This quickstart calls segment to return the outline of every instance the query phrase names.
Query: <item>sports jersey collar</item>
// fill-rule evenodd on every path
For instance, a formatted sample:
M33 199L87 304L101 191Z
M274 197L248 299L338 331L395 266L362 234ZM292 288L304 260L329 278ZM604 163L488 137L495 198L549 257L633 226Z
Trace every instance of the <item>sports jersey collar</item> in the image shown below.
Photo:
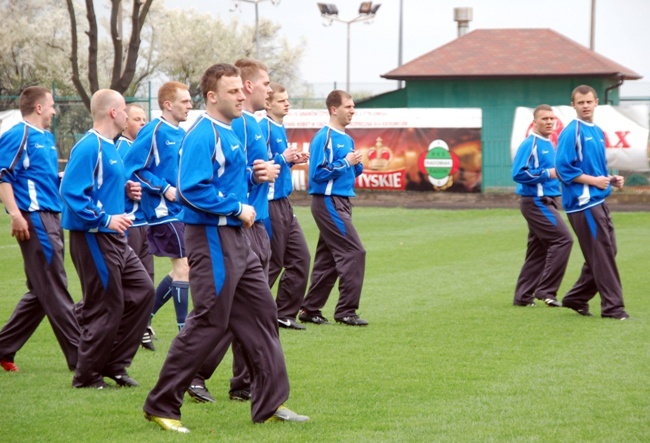
M114 145L114 141L111 139L104 136L99 133L94 129L90 129L89 132L94 134L99 138L109 143Z
M275 121L270 117L267 114L264 118L269 121L274 125L280 128L284 127L283 123L279 123Z
M22 124L23 123L27 126L41 133L45 133L45 130L37 127L28 122L24 120L22 120Z
M538 138L546 141L550 141L550 139L543 136L534 132L533 132L530 134Z
M331 130L343 135L347 135L348 134L344 131L341 131L333 127L328 124L324 126L328 127Z
M158 119L165 123L176 130L177 130L181 127L179 126L174 125L168 121L161 115Z
M576 118L574 119L580 123L584 124L588 126L595 126L595 123L591 122L591 123L585 121L578 118Z
M242 114L245 114L255 119L256 121L257 119L255 117L254 113L250 113L252 112L246 110L242 110Z
M220 126L225 128L231 130L231 125L226 124L212 117L206 112L201 115L201 117L206 118L212 122Z

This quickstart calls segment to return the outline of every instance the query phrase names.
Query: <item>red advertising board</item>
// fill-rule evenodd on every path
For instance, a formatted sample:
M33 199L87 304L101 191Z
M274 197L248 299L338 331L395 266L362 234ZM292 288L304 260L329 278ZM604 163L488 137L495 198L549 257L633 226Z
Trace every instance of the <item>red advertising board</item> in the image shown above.
M441 109L373 109L369 110L357 110L352 123L345 131L355 140L355 148L363 153L364 173L357 178L356 187L360 189L399 191L410 190L419 191L480 192L482 175L480 110L472 109L453 110ZM291 113L285 121L289 142L299 150L309 150L310 139L328 120L326 111L300 110ZM293 168L294 190L307 190L307 165L298 165Z

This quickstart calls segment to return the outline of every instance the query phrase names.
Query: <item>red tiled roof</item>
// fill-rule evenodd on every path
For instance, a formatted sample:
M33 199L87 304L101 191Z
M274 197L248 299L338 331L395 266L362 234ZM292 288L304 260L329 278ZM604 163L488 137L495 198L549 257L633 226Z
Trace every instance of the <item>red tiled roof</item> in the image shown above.
M641 75L603 56L551 29L480 29L471 32L449 43L415 59L383 75L386 79L408 79L486 77L577 76L621 76L628 80L640 79Z

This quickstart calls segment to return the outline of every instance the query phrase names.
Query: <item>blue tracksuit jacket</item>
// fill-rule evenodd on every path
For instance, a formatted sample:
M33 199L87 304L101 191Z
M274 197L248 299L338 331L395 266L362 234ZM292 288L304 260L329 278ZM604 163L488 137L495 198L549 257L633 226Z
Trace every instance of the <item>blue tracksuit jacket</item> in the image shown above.
M183 223L216 226L241 226L242 222L237 216L242 212L242 204L247 201L248 184L246 178L246 159L242 143L232 130L231 126L218 121L203 113L197 120L187 134L183 141L180 159L178 185L178 194L184 209L181 216Z
M363 172L363 167L362 163L352 166L345 159L346 155L354 150L354 140L348 135L327 125L315 134L310 143L309 188L309 194L332 195L347 197L352 197L356 195L354 191L355 178Z

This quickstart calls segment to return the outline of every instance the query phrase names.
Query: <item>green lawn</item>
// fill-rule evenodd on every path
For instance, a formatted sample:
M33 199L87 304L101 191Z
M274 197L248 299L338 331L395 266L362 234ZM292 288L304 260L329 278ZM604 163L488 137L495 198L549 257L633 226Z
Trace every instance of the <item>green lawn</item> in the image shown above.
M62 354L46 321L16 357L21 373L0 372L0 442L117 442L210 441L273 442L338 441L389 442L468 441L626 442L650 440L650 306L649 292L650 213L614 213L619 250L618 262L623 282L627 309L633 319L625 322L601 319L598 298L592 304L593 319L582 317L567 309L512 307L514 285L525 253L526 225L517 209L449 211L357 207L354 213L355 223L367 250L367 271L359 315L370 322L369 328L307 325L307 331L280 331L293 390L287 406L313 418L308 424L251 424L249 405L227 400L230 356L207 386L217 398L217 404L198 404L186 397L182 421L193 432L186 436L163 432L143 419L141 409L145 396L154 384L176 327L171 303L163 308L153 323L159 338L156 352L139 351L129 373L143 385L136 389L74 390ZM9 233L8 216L0 218L0 324L5 322L25 288L19 249ZM561 296L577 278L583 259L576 241ZM316 230L307 207L297 209L312 252L316 242ZM78 278L71 264L68 269L72 297L80 298ZM323 312L330 320L337 297L335 293ZM167 260L156 262L157 277L169 270Z

